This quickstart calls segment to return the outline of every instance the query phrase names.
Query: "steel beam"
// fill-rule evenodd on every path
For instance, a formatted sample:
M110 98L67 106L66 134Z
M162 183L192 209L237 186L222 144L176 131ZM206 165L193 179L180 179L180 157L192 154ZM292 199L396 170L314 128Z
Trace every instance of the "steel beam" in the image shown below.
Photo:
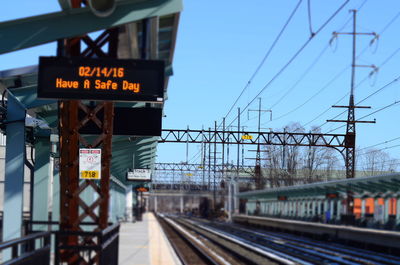
M50 139L50 130L45 130L35 135L35 155L34 172L33 195L33 211L32 221L48 221L48 207L49 185L50 181L49 172L49 167L51 146ZM36 227L33 229L41 231L47 229L42 225L40 227Z
M116 8L113 14L108 17L97 17L87 8L77 8L69 10L4 22L0 24L0 41L2 44L0 47L0 54L6 53L43 44L65 38L70 38L76 36L81 36L91 32L109 28L151 17L161 16L180 12L182 9L182 0L149 0L145 1L131 0L125 0L123 1L117 1Z
M25 154L26 150L25 143L25 121L26 111L23 105L18 101L16 97L9 92L7 99L7 116L6 133L7 137L6 144L5 171L3 222L3 241L6 241L17 238L22 236L21 231L22 226L23 210L24 166ZM10 251L3 251L3 260L7 260L7 257L10 257L11 253Z
M55 165L53 169L53 174L52 193L52 221L60 221L60 180L59 169L59 165Z
M33 84L35 85L31 85L23 87L16 88L10 89L13 93L18 99L27 109L39 107L45 105L58 103L54 100L50 100L38 99L37 96L37 84Z

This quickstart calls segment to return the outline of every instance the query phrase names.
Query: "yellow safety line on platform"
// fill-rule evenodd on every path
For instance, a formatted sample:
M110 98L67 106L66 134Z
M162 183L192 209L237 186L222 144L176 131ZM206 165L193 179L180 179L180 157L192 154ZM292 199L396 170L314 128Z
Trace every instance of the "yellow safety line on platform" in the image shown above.
M171 252L172 250L168 244L167 239L153 213L150 213L145 216L148 218L149 230L149 236L150 240L149 245L151 265L177 265L173 257Z

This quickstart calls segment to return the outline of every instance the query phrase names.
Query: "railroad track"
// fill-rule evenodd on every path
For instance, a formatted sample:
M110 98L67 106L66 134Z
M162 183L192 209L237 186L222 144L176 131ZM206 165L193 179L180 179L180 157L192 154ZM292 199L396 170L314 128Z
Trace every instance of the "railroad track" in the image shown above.
M181 227L177 225L173 222L161 215L157 217L160 224L167 236L178 257L182 263L184 265L194 264L198 265L209 264L217 264L208 252L207 252L197 244L195 242L196 240L189 235L188 232L184 231Z
M236 225L223 225L216 223L208 223L208 226L216 229L221 232L253 243L253 244L265 246L278 255L282 255L289 259L301 264L400 264L400 257L376 252L334 243L307 239L283 233L274 233Z
M186 265L200 264L239 265L264 264L268 265L279 264L296 264L282 258L280 263L270 257L262 255L247 248L242 249L230 240L227 240L214 233L197 227L189 222L176 218L159 215L159 221L162 227L175 250L182 263Z
M270 232L265 231L233 224L208 222L209 221L178 218L172 218L173 221L186 229L195 232L198 237L202 237L206 241L212 242L228 253L235 253L236 256L244 256L248 261L241 260L242 264L344 264L348 265L359 264L400 264L400 257L395 256L329 242L307 239L289 234ZM234 262L232 264L239 264Z
M331 242L324 242L323 246L321 246L321 241L313 240L296 236L289 234L270 232L259 230L249 229L239 225L233 225L236 227L245 231L253 233L258 234L264 237L277 238L288 241L292 244L300 246L304 246L307 248L312 249L335 256L342 256L346 259L358 261L359 259L362 263L363 259L365 264L400 264L400 257L377 252L349 246L342 244L335 243ZM347 259L345 255L349 256Z

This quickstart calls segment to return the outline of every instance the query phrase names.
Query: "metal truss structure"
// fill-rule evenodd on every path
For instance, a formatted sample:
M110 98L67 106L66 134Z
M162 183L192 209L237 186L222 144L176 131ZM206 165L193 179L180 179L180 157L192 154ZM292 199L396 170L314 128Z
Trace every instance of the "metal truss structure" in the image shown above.
M58 248L61 261L70 264L99 264L100 258L100 249L86 255L82 248L95 246L99 244L94 236L78 236L79 232L87 231L83 226L87 222L93 223L93 232L103 231L108 225L109 191L112 135L114 106L112 102L91 102L89 106L78 100L70 100L68 101L60 101L59 106L60 151L61 155L60 166L60 188L61 192L60 201L60 231L69 233L60 240ZM118 29L107 29L94 40L87 36L69 39L59 45L58 55L89 57L117 57ZM102 148L101 163L101 181L79 179L79 157L78 153L80 147L87 148ZM89 140L79 133L80 128L84 127L90 120L101 130L101 134ZM92 202L85 201L83 195L86 189L93 189L96 194L96 199ZM81 6L80 1L75 1L74 9ZM81 43L86 44L86 49L82 49ZM103 51L103 47L107 47L108 51ZM64 52L60 46L65 48Z
M156 163L152 180L152 190L179 190L202 191L212 191L215 185L216 190L224 189L225 183L227 179L235 177L236 181L250 183L254 174L254 167L250 166L237 166L230 164L219 165L207 164L168 163ZM237 177L238 171L241 177Z
M245 172L250 174L254 172L254 167L250 166L242 166L238 167L232 164L217 165L201 164L174 163L155 163L155 167L154 170L159 171L180 171L201 172L211 170L219 172L236 172L240 171L241 172Z
M347 147L346 135L342 134L303 133L277 132L257 132L235 131L208 130L184 130L164 129L158 143L205 143L228 144L236 144L257 145L260 140L262 145L275 145L298 146L315 146L335 148L341 152ZM242 139L242 135L249 135L246 140Z
M220 190L224 188L224 179L221 174L217 174L206 181L202 176L190 173L179 174L176 172L164 172L161 174L156 172L152 179L151 186L151 191L162 190L170 190L193 191L210 191L214 190L214 185L216 190Z
M213 190L214 188L218 190L224 186L224 182L226 179L226 175L222 175L222 171L215 171L195 170L188 169L186 170L155 170L154 174L152 178L151 186L153 190L187 190L200 191Z
M214 183L217 190L223 190L227 181L234 180L239 183L239 189L248 188L258 181L253 177L257 174L254 166L239 166L239 172L237 166L229 164L223 165L210 165L178 163L156 163L155 166L151 185L153 192L169 190L192 191L213 191ZM277 186L286 186L287 178L289 176L284 174L278 178L264 178L271 182L276 182L281 183ZM290 179L291 185L300 185L309 184L309 179L306 177L297 177L294 179ZM214 167L216 173L214 178Z
M346 162L346 152L353 147L353 136L350 134L331 134L313 133L269 132L263 132L212 130L182 130L164 129L158 143L196 143L200 144L245 145L274 145L285 146L326 147L335 149L340 152ZM160 163L155 166L155 172L164 171L177 175L178 172L199 176L199 182L211 189L210 185L205 185L205 176L214 180L213 174L208 171L221 172L223 176L225 172L235 172L240 179L240 172L246 173L254 178L247 177L245 181L260 181L261 167L257 173L257 168L251 167L243 167L231 165L216 165L215 163L193 164L186 164ZM162 178L165 185L172 185L171 178L166 178L160 174L156 173L156 179L153 179L157 184L158 178ZM303 179L298 179L299 183L308 183ZM349 166L345 163L347 170L355 170ZM219 183L223 183L221 178ZM155 188L161 186L154 186Z

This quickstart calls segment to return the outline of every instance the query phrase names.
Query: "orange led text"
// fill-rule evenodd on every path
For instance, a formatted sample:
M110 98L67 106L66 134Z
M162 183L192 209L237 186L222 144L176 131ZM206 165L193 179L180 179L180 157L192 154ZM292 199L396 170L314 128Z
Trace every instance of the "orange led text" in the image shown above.
M68 81L64 80L61 78L56 78L56 88L75 88L75 89L79 88L79 82L77 81Z
M131 83L127 81L124 80L122 84L123 84L122 89L125 90L130 90L134 92L135 93L139 93L140 91L140 83Z
M118 88L118 84L115 82L110 81L112 80L108 80L104 82L100 80L95 80L95 89L108 89L117 90Z
M121 67L96 67L84 66L80 66L78 70L78 75L82 77L102 77L111 78L109 77L117 78L121 78L125 76L125 69Z

